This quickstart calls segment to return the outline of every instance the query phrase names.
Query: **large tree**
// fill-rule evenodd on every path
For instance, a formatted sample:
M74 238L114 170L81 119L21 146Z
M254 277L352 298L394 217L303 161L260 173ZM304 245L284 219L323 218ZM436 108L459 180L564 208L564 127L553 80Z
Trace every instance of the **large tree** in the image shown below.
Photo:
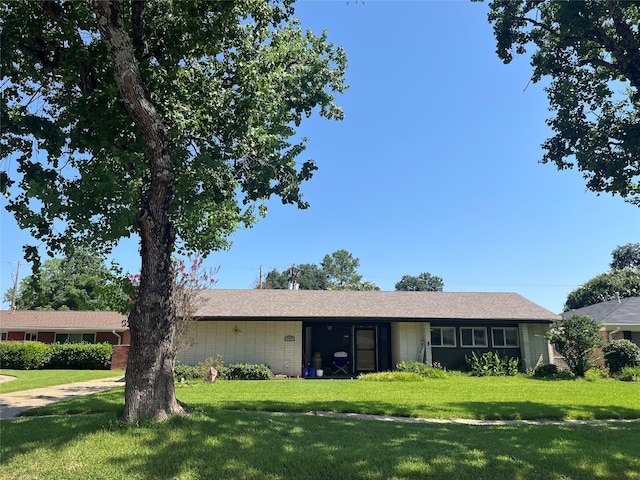
M119 310L126 299L126 294L122 287L118 272L108 268L100 256L91 254L81 249L77 249L67 257L49 259L44 262L37 275L29 275L20 282L16 297L16 308L20 310ZM5 293L4 301L10 301L13 296L13 288Z
M584 283L568 294L564 307L565 312L602 302L614 300L621 298L640 296L640 268L626 268L624 269L617 269L600 274Z
M431 274L427 272L422 272L417 276L405 275L396 283L395 288L396 291L442 291L444 287L444 282L442 278Z
M281 272L276 269L269 272L266 277L263 288L270 289L288 289L290 282L297 283L300 290L324 290L328 289L330 285L325 272L315 264L301 264L299 265L293 265L289 268Z
M54 0L38 2L26 1L3 2L0 17L2 53L2 158L17 166L18 192L7 205L19 224L54 253L79 245L107 253L123 236L140 235L141 270L138 297L129 318L132 339L126 376L124 417L131 422L142 417L164 418L187 409L175 399L173 368L176 352L176 307L171 294L173 286L172 252L198 250L204 253L228 246L227 236L239 226L255 222L254 207L273 195L305 209L300 187L317 168L312 160L296 162L306 145L296 135L296 127L314 111L327 118L342 118L342 112L334 103L334 94L344 90L345 53L328 42L326 37L301 30L289 0L190 1L186 2L101 0L67 2ZM13 173L7 167L1 176L2 193L15 195ZM38 263L36 247L26 247L26 258Z
M362 275L358 274L357 270L360 264L359 260L346 250L342 249L329 254L325 255L321 263L322 270L324 271L333 289L342 290L351 290L353 286L361 284L362 279Z
M612 252L612 261L609 266L613 269L632 268L640 269L640 243L629 243L615 248Z
M495 0L490 3L489 21L493 24L497 43L497 54L506 63L512 62L514 54L523 54L529 48L534 48L531 58L533 70L532 82L536 82L545 77L551 78L546 89L551 109L556 115L547 121L555 134L543 143L545 151L542 163L552 162L560 169L576 167L583 173L589 189L595 192L607 192L620 195L629 202L640 205L640 30L640 8L638 2L613 0L564 1Z

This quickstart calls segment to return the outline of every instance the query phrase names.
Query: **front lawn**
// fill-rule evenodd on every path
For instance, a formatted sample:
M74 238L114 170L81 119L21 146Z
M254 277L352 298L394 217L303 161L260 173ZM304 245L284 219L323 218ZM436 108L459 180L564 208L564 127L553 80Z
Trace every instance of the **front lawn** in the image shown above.
M640 480L640 420L626 423L478 426L454 424L413 424L306 415L258 414L249 410L300 412L326 410L435 418L517 419L522 418L640 418L640 384L609 380L577 380L545 381L522 377L452 377L421 382L378 382L323 380L221 381L211 384L197 382L177 385L177 397L195 408L193 416L173 418L163 423L146 422L128 426L119 421L123 410L123 387L30 411L41 414L86 413L106 412L97 415L24 419L2 422L0 478L33 479L210 479L371 479L480 479L559 480L608 479Z
M48 369L42 370L22 370L0 369L0 375L15 376L16 380L0 383L0 394L69 383L85 381L105 378L120 377L124 376L124 370L65 370Z

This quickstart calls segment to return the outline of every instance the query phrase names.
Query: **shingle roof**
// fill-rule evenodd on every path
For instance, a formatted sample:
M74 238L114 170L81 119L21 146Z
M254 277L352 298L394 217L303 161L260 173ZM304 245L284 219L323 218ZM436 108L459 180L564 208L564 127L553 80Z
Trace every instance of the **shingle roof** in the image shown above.
M0 326L3 330L12 329L18 330L25 329L27 330L36 328L47 329L86 329L100 331L123 331L127 329L122 323L128 318L121 314L115 312L95 311L42 311L18 310L14 312L10 311L0 311Z
M410 319L479 319L533 321L547 321L559 319L560 317L516 293L428 292L369 291L319 291L297 290L223 290L214 289L201 292L200 305L195 316L205 318L269 318L273 319L294 318L351 318Z
M563 318L576 314L585 315L606 325L635 325L640 326L640 297L630 297L626 298L621 298L619 302L615 300L604 302L562 313Z

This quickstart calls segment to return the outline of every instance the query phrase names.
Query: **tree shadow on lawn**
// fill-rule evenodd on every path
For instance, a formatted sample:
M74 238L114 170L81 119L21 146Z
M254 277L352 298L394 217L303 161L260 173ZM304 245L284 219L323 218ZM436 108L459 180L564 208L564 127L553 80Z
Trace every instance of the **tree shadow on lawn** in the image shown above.
M124 388L118 388L89 395L80 396L75 398L54 403L48 405L27 410L21 413L19 417L59 415L71 415L101 413L112 413L122 416L124 411Z
M418 405L400 405L393 403L373 400L364 402L356 402L336 401L300 403L288 403L283 401L269 400L251 401L235 400L219 405L196 401L188 403L194 410L213 416L218 409L278 412L288 412L327 411L345 413L359 413L375 415L388 415L418 418L451 419L458 418L488 420L537 420L592 419L640 419L640 408L632 409L618 406L560 405L525 401L515 402L453 402L448 404L431 406L426 404Z
M607 426L536 426L526 425L497 427L453 425L418 425L319 418L311 416L257 415L252 413L219 411L212 417L174 418L149 430L140 436L143 448L136 454L111 458L113 466L124 474L144 478L267 478L302 479L435 478L451 479L504 478L546 479L551 478L622 478L626 472L640 470L637 446L631 441L640 431L639 424Z

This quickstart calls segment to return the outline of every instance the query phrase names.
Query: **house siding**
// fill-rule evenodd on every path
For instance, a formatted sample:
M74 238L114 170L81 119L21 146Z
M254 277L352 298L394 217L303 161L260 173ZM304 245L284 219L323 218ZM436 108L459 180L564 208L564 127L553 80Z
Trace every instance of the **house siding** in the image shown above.
M195 365L209 358L216 358L219 354L226 365L238 363L266 363L275 374L282 374L290 376L300 376L302 366L302 321L279 321L275 322L261 321L246 321L242 322L220 321L198 321L189 336L193 345L178 354L176 359L182 364ZM285 341L286 336L293 336L293 341Z
M521 363L523 368L528 369L533 369L538 363L543 364L553 363L553 356L551 348L546 338L546 333L550 327L545 324L533 324L521 323L518 327L520 338L519 338L521 349Z
M392 322L391 326L392 340L392 351L393 367L399 363L406 361L411 361L416 360L416 356L421 343L423 341L427 344L427 337L426 332L430 331L429 322ZM430 357L430 353L427 355Z

